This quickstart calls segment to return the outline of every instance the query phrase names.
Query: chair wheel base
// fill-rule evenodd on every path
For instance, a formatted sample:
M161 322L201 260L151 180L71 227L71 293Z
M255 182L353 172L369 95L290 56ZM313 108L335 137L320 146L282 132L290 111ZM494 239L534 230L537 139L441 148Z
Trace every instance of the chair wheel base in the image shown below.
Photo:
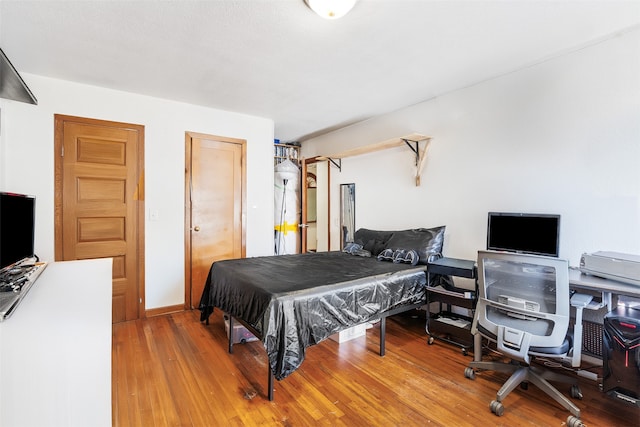
M464 373L465 377L472 380L475 380L475 371L472 369L474 368L466 367Z
M490 402L490 406L491 412L498 416L502 416L504 413L504 407L501 402L499 402L494 400Z
M579 386L577 385L572 385L570 390L570 394L572 398L576 398L577 399L582 400L583 396L583 395Z
M568 416L566 424L567 424L567 427L584 427L584 425L580 419L572 415L571 415L569 416Z

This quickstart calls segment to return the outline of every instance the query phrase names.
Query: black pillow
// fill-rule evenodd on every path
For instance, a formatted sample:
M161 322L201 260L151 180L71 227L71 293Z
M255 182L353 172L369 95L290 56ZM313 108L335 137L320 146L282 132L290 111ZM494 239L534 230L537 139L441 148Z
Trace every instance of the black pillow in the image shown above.
M394 249L415 250L419 256L419 264L426 264L431 259L435 257L440 257L442 253L445 229L445 225L428 229L423 228L399 231L394 232L387 242L385 249Z
M379 240L372 239L365 243L364 248L364 249L368 251L374 256L376 256L385 249L385 243Z
M394 231L382 231L359 228L354 235L354 242L363 246L364 249L370 251L372 256L376 256L384 249L387 242L392 235Z

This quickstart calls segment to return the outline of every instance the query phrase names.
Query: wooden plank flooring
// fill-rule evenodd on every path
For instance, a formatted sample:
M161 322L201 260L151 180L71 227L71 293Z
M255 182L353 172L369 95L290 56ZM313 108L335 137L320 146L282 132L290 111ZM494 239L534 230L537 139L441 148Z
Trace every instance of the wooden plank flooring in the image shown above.
M234 354L228 354L222 314L216 309L208 326L199 323L199 311L190 311L113 325L113 369L112 392L113 426L145 426L388 426L564 426L569 413L532 385L526 390L518 388L504 400L505 413L501 418L490 413L489 404L506 378L506 374L487 372L478 373L476 380L465 379L463 371L472 356L463 356L459 349L439 341L430 346L425 343L424 312L412 312L387 319L386 356L379 357L379 328L375 326L367 331L367 335L341 344L329 340L308 349L307 356L300 369L282 381L275 381L273 402L266 399L267 370L266 354L260 342L234 345ZM582 411L582 420L586 426L640 426L640 410L613 400L601 393L593 381L583 380L581 386L585 399L576 402Z

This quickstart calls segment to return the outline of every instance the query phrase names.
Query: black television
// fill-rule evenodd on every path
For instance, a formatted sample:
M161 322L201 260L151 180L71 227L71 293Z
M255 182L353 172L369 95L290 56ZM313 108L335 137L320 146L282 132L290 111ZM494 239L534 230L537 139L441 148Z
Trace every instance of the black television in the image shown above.
M552 214L514 213L498 212L488 212L487 239L487 249L491 250L512 252L557 257L559 257L560 215Z
M7 268L16 263L25 259L34 257L35 213L35 197L28 195L4 192L0 192L0 270Z

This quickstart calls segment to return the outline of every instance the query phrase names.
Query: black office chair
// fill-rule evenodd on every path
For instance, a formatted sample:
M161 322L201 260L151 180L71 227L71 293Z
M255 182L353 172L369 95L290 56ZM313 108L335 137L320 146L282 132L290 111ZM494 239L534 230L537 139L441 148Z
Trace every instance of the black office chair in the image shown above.
M511 391L521 384L524 389L530 381L572 413L567 419L567 427L579 427L583 425L579 418L580 410L572 401L557 390L548 380L572 383L570 390L571 397L581 399L582 395L577 383L577 376L560 374L532 362L537 358L547 359L576 368L580 365L582 341L582 310L589 302L592 297L579 294L573 295L571 305L576 306L576 319L573 331L569 330L570 318L570 296L567 261L556 258L489 251L478 251L478 264L479 296L472 326L472 334L478 334L496 344L497 351L512 361L508 362L478 360L478 354L465 370L465 377L475 380L475 370L495 370L512 374L497 393L496 399L490 403L491 412L499 416L503 415L504 409L502 402Z

